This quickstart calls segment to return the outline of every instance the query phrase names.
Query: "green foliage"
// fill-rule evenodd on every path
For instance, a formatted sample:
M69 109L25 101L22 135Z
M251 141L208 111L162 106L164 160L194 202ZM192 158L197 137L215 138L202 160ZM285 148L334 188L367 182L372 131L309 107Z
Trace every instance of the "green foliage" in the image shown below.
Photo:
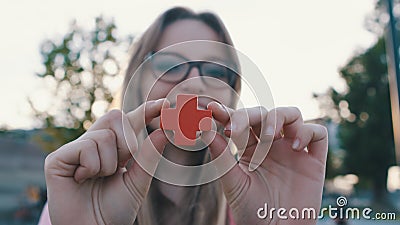
M387 171L389 167L395 164L394 146L391 113L389 91L387 68L384 39L380 38L376 44L364 52L352 58L340 71L341 77L346 81L347 89L344 93L340 93L333 89L328 91L329 100L332 104L321 103L326 106L331 105L325 109L336 112L337 113L327 113L330 118L339 122L338 137L340 141L340 147L346 151L344 158L344 171L347 173L353 173L359 176L361 184L372 185L376 198L382 197L386 191L387 175Z
M334 155L331 149L329 149L327 157L326 170L326 174L325 178L327 179L331 179L335 177L340 174L342 167L341 169L340 165L335 165L335 161L338 160L336 155Z
M375 9L366 17L365 24L367 30L377 35L377 36L381 36L383 35L385 26L387 22L387 18L386 14L387 10L387 0L378 0L375 5Z
M354 115L354 122L351 117L342 121L339 136L344 147L350 150L344 164L349 170L365 178L370 178L374 184L375 188L386 188L387 169L395 163L393 136L391 113L387 69L387 65L385 59L385 47L383 39L380 39L377 44L370 49L365 53L355 58L346 66L341 71L342 76L346 81L349 86L349 92L343 95L339 94L333 95L334 102L339 105L341 100L348 102L350 112Z
M46 151L51 151L63 144L74 139L80 135L99 117L105 113L113 99L113 96L118 89L122 81L122 75L121 70L123 61L126 57L126 53L132 38L128 37L118 37L116 27L113 21L108 21L101 17L95 19L95 26L93 30L86 30L72 22L70 29L61 40L45 40L40 49L43 60L44 72L37 74L48 87L49 99L28 99L36 117L41 123L46 134L34 138ZM48 101L48 108L39 107L41 101Z

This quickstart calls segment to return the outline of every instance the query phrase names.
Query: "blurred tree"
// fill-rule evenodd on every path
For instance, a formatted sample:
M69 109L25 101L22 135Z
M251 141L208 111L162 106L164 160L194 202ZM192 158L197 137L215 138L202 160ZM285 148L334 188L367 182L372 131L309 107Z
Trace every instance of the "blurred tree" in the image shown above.
M341 94L332 88L324 95L318 97L325 111L325 115L334 121L339 122L338 135L340 142L340 147L346 150L343 165L346 173L352 173L360 176L360 183L373 187L374 201L380 208L388 205L386 196L387 192L386 186L388 168L395 164L394 146L387 70L385 51L384 39L380 38L377 43L363 53L354 56L340 71L340 75L345 81L347 85L347 90ZM329 99L325 99L328 95Z
M377 35L377 36L381 36L384 34L384 30L387 22L388 22L387 10L386 6L387 2L387 0L377 0L375 6L374 10L368 14L365 20L365 26L367 30ZM398 4L398 1L397 3L394 4ZM394 0L397 1L399 0Z
M39 120L45 132L37 134L34 138L46 151L52 151L82 134L97 118L104 114L109 107L114 95L118 90L123 78L121 71L132 37L118 37L116 27L113 20L109 21L99 16L95 21L95 26L93 30L85 30L74 21L69 30L60 41L48 40L44 41L40 48L44 67L43 73L38 73L37 76L42 79L47 88L29 97L29 101L35 117Z
M340 75L346 82L347 86L346 91L340 93L332 88L324 94L315 96L320 103L320 107L328 120L339 124L337 133L343 153L339 158L342 163L341 168L337 168L333 172L357 174L360 178L359 187L373 187L374 201L376 207L391 207L390 203L387 198L387 176L388 168L395 164L394 146L389 89L385 48L385 28L388 21L387 8L387 0L377 0L373 11L366 17L365 25L368 30L379 37L376 43L364 52L356 54L345 66L340 69ZM400 0L393 0L396 9L400 9ZM394 15L400 20L399 11ZM333 159L338 158L336 154L331 154ZM328 168L326 172L332 172L332 168Z
M331 179L341 174L343 174L342 159L340 154L334 153L334 151L339 151L336 149L334 150L330 147L328 150L327 160L326 165L326 174L325 179Z

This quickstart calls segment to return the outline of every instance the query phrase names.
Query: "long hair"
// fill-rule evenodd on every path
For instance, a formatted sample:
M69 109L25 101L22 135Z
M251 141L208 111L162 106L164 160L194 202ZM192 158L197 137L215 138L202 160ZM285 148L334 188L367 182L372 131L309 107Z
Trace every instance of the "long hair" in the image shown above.
M189 9L181 7L175 7L168 10L158 17L153 23L133 45L133 46L123 85L123 97L125 104L122 105L122 111L127 112L133 110L145 101L141 95L141 76L135 77L132 83L131 79L133 75L143 62L147 54L154 51L166 27L177 21L187 19L194 19L202 22L211 28L219 37L219 41L228 45L233 46L232 40L224 25L218 16L209 12L196 13ZM198 186L190 187L185 187L185 194L184 203L179 206L174 206L179 213L174 212L172 220L172 224L188 224L199 225L220 224L229 218L225 218L226 212L226 201L219 183L214 181L210 183ZM158 180L153 179L149 192L142 205L137 217L135 224L142 225L147 225L164 224L163 220L168 217L171 222L171 211L173 204L161 193ZM237 93L240 93L241 85L240 79L236 79L236 82L233 87ZM203 162L206 162L210 160L209 154L205 154ZM231 105L232 107L236 106L237 99L234 99ZM239 64L236 60L237 66L239 69ZM233 58L237 59L236 54Z

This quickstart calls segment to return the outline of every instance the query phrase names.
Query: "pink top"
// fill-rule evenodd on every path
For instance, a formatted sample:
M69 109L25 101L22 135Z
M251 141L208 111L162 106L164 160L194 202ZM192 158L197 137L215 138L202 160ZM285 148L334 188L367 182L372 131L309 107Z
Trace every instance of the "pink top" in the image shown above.
M48 210L48 204L46 203L44 207L41 215L39 221L38 225L51 225L51 223ZM236 225L233 219L232 211L230 209L228 205L227 210L228 218L230 225Z
M51 225L51 223L48 210L48 204L46 203L44 207L41 215L39 221L38 225Z

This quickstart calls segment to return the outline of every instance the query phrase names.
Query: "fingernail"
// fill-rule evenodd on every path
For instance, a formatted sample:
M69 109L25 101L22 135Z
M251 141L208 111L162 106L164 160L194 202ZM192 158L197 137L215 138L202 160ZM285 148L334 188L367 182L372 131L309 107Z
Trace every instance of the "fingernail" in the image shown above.
M300 141L297 137L293 143L292 148L296 150L298 149L300 144Z
M257 165L251 162L250 163L248 167L249 172L253 172L254 171L257 169Z
M229 137L230 137L231 133L231 130L226 128L224 130L224 134Z
M221 110L224 110L224 108L221 103L217 102L215 102Z
M166 99L162 98L157 100L154 102L156 104L161 102L165 100Z
M272 126L268 126L266 130L266 133L264 134L269 135L273 135L274 133L274 128Z

